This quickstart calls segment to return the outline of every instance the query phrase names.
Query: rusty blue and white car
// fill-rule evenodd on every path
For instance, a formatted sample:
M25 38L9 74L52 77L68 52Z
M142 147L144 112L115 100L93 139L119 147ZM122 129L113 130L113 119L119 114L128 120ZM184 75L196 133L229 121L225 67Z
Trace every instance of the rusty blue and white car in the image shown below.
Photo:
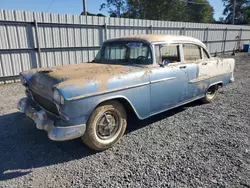
M22 83L26 88L26 93L27 97L22 99L18 103L18 109L32 119L35 123L37 128L48 132L48 136L51 140L60 141L73 139L81 137L84 143L96 150L103 150L110 147L120 140L124 133L127 125L127 116L128 112L133 112L140 119L144 119L167 110L183 105L192 101L200 99L204 102L211 102L216 98L218 89L234 81L234 77L233 73L235 65L235 60L230 58L226 59L222 59L217 57L211 57L205 45L197 39L185 36L163 35L133 35L135 36L122 37L105 41L95 58L92 62L48 68L31 70L20 73Z

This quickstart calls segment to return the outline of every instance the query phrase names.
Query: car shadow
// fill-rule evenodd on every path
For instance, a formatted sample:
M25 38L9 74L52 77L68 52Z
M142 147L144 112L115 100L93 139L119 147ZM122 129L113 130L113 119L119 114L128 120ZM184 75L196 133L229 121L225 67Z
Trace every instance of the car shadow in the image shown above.
M90 149L82 143L81 139L77 139L64 142L57 142L49 140L46 132L36 129L35 124L23 114L18 112L13 113L0 116L0 165L0 181L14 178L25 175L31 172L29 169L52 165L72 160L86 157L96 153L96 152Z
M0 181L16 178L31 173L33 168L53 165L77 159L80 159L97 153L84 145L80 139L76 139L63 142L57 142L49 140L45 131L41 131L37 129L32 121L23 114L18 112L16 112L0 116L0 152L1 150L0 159ZM144 120L139 120L135 117L132 117L128 122L128 126L126 134L168 117L185 110L187 107L199 105L200 103L194 102L189 104L160 114Z
M174 115L183 111L190 107L198 106L203 104L201 101L197 100L182 106L174 108L165 112L163 112L159 114L153 116L143 120L139 120L135 114L129 114L128 123L126 131L126 134L141 128L151 124L155 122L160 121L164 119Z

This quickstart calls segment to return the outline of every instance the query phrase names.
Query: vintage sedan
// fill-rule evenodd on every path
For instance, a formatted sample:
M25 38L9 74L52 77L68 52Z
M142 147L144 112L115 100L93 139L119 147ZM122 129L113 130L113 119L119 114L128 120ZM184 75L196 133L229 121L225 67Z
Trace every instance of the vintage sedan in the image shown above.
M110 147L120 140L126 129L128 112L132 112L140 119L144 119L154 115L187 103L200 99L205 102L212 102L216 97L218 89L234 81L234 77L233 73L235 65L235 60L230 58L226 59L211 57L205 45L197 39L185 36L163 35L135 35L105 41L95 58L92 62L48 68L36 69L20 73L21 80L26 89L26 93L27 97L22 99L18 103L18 109L32 119L36 124L37 128L48 132L48 137L53 140L60 141L68 140L81 137L84 143L96 150L103 150Z

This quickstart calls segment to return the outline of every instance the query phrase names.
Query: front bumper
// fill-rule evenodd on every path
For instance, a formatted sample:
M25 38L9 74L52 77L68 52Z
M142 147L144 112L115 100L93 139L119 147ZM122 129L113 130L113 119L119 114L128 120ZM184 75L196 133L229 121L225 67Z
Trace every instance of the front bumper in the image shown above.
M35 122L38 129L47 131L48 135L48 136L51 140L58 141L62 141L69 140L80 137L83 135L86 129L86 124L84 124L69 126L60 127L54 125L54 121L50 119L49 118L46 113L43 109L36 110L29 102L29 98L23 98L18 102L17 107L20 111L20 112L24 113Z

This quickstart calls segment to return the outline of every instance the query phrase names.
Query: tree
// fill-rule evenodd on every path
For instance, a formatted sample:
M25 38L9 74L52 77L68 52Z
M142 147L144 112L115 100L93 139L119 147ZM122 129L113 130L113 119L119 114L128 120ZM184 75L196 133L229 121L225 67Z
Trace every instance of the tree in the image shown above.
M209 3L207 0L189 0L187 1L188 11L188 21L193 22L208 23L212 23L215 21L213 17L214 13L214 9L213 8Z
M214 22L213 15L214 11L212 7L207 0L106 0L107 3L102 4L100 10L103 10L104 8L108 9L109 14L113 17L121 17L143 19L158 20L181 21L199 22L208 23Z
M161 20L168 20L177 21L185 20L186 16L186 5L184 0L159 0L155 1L149 0L128 0L128 6L129 14L134 18L146 19Z
M100 11L104 9L106 9L111 16L114 17L121 17L121 15L127 11L127 0L105 0L108 2L101 4Z
M94 14L87 11L87 16L96 16L105 17L105 15L101 14L102 13ZM84 10L80 15L86 16L85 15Z
M236 1L235 16L235 24L249 24L250 22L250 0L238 0ZM232 23L233 15L233 4L234 0L222 0L222 1L224 4L225 8L223 12L223 13L226 17L225 18L225 22L228 23Z
M244 23L249 24L250 24L250 6L248 6L244 8L243 16L244 18Z

